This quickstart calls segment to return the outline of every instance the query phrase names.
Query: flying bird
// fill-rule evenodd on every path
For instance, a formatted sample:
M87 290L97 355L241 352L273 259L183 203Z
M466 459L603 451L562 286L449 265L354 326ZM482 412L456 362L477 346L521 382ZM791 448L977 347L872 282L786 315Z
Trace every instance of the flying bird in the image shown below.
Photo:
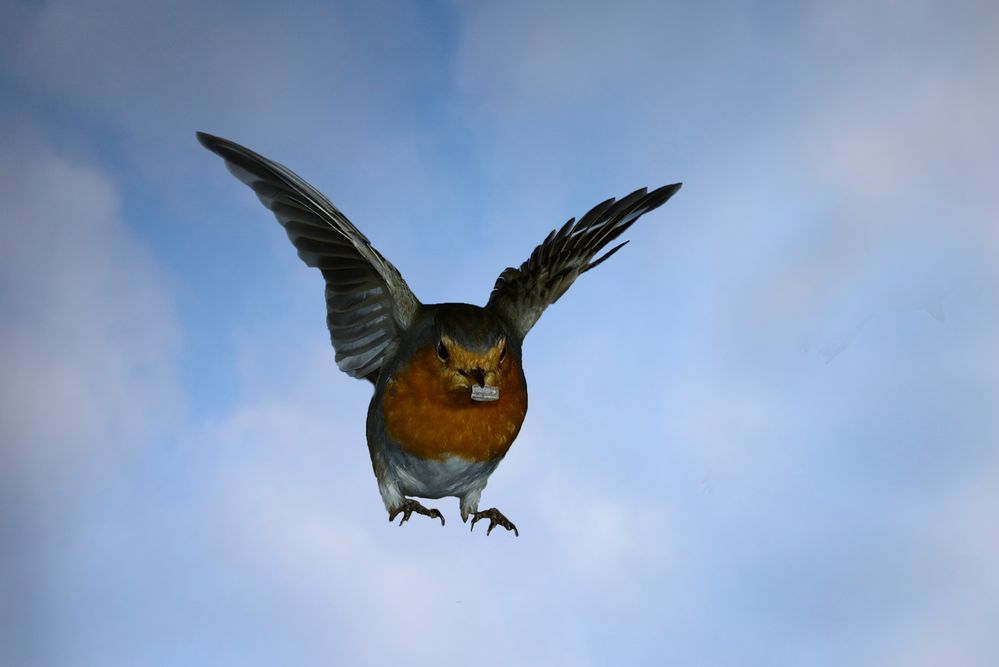
M521 266L501 271L485 307L461 303L422 304L393 265L374 248L368 239L323 195L289 169L229 140L199 132L196 136L204 147L223 158L229 171L254 191L264 206L273 212L306 265L320 269L325 282L327 322L338 368L350 376L371 382L375 388L367 416L367 442L379 490L391 522L401 514L400 526L414 513L446 521L439 510L425 507L414 498L458 497L462 521L489 519L488 535L498 525L519 535L517 527L496 508L478 510L481 493L520 431L528 406L527 386L522 366L522 345L525 337L547 307L557 301L581 274L601 264L628 242L620 243L593 259L644 214L664 204L681 187L680 183L636 191L619 200L611 198L595 206L577 222L574 218L552 231Z

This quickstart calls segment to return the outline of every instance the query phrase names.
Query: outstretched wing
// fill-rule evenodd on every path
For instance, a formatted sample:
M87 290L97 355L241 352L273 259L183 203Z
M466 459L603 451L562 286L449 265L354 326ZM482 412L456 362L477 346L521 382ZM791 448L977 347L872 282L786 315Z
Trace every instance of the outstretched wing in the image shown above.
M287 168L231 141L200 132L196 134L202 145L223 158L228 169L234 176L254 190L263 205L273 212L306 265L320 269L326 281L327 322L338 367L351 376L375 381L383 362L401 333L409 326L421 305L395 267L382 256L362 233L323 195Z
M594 261L594 256L631 226L641 215L662 205L681 187L679 183L664 186L650 193L644 188L634 192L619 201L612 198L597 205L578 221L571 219L559 230L553 230L542 243L535 248L528 260L517 269L510 267L504 270L497 280L486 308L504 318L523 338L549 305L555 303L581 274L597 266L625 245L627 241L617 245Z

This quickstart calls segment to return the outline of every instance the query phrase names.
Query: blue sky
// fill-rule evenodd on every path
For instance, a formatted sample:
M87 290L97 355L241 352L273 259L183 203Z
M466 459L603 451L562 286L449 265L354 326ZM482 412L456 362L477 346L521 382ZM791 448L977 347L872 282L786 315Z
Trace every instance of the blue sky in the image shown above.
M997 276L998 9L978 2L674 3L224 3L66 1L5 3L0 11L0 304L0 663L34 665L508 664L989 665L999 662L999 536ZM524 348L532 405L519 438L482 497L516 522L522 536L467 534L453 501L440 501L448 526L415 519L401 529L387 523L364 446L364 416L371 388L336 371L328 341L320 276L302 265L275 220L193 138L197 129L229 137L291 167L327 194L399 269L421 300L484 302L500 269L523 260L548 231L607 197L680 180L685 189L629 231L630 245L578 283L531 331Z

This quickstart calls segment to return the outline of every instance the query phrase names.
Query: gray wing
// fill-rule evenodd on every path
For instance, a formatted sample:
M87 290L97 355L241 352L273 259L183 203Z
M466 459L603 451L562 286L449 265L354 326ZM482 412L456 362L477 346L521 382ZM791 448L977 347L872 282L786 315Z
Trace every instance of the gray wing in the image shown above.
M228 169L234 176L254 190L263 205L273 212L306 265L321 269L326 283L327 322L338 368L351 376L375 381L383 361L391 352L401 332L408 328L421 305L394 266L383 257L360 231L323 195L287 168L231 141L199 132L197 136L202 145L223 158Z
M664 186L650 193L644 188L634 192L619 201L612 198L597 205L578 221L571 219L559 230L553 230L520 267L505 269L497 279L486 308L506 319L523 338L549 305L555 303L581 274L597 266L625 245L627 241L615 246L596 260L592 258L612 241L616 239L641 216L665 203L681 187L679 183Z

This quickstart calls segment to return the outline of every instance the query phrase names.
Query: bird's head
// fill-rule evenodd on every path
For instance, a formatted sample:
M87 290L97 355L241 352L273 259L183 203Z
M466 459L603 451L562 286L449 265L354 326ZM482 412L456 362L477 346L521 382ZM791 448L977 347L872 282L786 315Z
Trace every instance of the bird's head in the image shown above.
M434 319L434 341L437 371L446 391L454 395L456 399L480 402L490 402L499 400L502 387L512 374L520 374L514 358L516 351L509 342L504 328L492 314L481 308L456 304L449 304L439 310Z

